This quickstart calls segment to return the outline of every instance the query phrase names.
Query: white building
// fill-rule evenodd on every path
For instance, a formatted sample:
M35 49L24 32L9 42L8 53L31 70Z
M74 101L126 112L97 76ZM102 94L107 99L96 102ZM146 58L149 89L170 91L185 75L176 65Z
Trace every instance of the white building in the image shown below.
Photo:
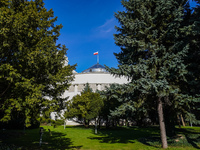
M105 69L105 67L97 63L91 67L85 70L80 73L74 73L75 78L68 90L64 93L63 97L68 97L69 95L69 99L78 94L83 90L87 82L88 83L89 83L90 88L92 88L94 92L97 90L104 90L106 86L110 86L109 85L114 83L123 84L128 82L126 78L122 77L121 78L113 76L108 72Z
M78 73L74 71L74 76L75 76L74 80L69 88L63 95L64 99L65 97L69 97L69 99L73 99L71 98L76 95L81 93L81 92L84 88L87 82L94 92L97 90L104 90L106 86L108 86L115 83L120 84L128 83L128 80L124 77L116 77L112 75L107 71L106 71L105 67L98 63L80 73ZM69 120L65 123L68 125L77 125L71 120L70 122ZM56 113L52 113L51 116L52 119L56 119L55 118Z

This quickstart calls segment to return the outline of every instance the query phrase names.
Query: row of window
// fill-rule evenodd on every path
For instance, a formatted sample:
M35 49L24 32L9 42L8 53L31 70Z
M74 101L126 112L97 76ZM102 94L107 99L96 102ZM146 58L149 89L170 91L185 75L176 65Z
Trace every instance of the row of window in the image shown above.
M95 83L89 83L90 89L91 87L93 91L100 90L104 90L106 86L109 86L111 84L103 83L99 84ZM67 91L72 92L80 92L84 89L86 84L72 84L69 88L69 90Z

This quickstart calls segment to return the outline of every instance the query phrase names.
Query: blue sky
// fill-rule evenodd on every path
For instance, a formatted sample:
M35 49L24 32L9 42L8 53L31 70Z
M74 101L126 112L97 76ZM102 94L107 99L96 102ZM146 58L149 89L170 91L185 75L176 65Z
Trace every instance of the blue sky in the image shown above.
M114 26L118 26L118 22L114 16L114 12L125 10L121 4L120 0L57 0L44 0L45 6L48 10L52 8L54 12L54 15L58 17L56 24L62 24L63 26L60 32L61 34L59 38L58 43L65 45L69 49L67 55L69 60L69 64L74 65L72 64L77 64L76 71L81 72L86 69L97 63L97 56L92 53L99 51L99 64L106 65L110 67L117 67L118 62L113 54L115 52L119 52L120 48L114 44L114 39L113 34L116 33Z
M115 52L119 52L120 48L114 44L113 34L116 33L115 28L116 24L118 27L118 22L114 16L114 12L120 11L124 9L121 4L120 0L58 0L60 1L52 0L45 0L45 6L48 10L52 8L54 12L54 15L58 17L56 24L62 24L63 26L60 32L61 34L59 38L58 43L66 45L68 49L67 54L70 64L77 64L76 71L80 72L88 68L97 63L97 56L92 54L97 51L99 52L99 64L106 65L110 67L117 67L118 62L113 54Z

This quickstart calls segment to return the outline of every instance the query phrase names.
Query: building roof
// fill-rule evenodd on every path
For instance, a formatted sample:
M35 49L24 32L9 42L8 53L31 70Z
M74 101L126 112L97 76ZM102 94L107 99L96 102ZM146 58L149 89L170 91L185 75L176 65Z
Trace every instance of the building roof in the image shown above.
M84 73L97 72L105 72L105 73L109 71L106 71L105 67L101 65L98 63L94 65L83 71L81 72Z

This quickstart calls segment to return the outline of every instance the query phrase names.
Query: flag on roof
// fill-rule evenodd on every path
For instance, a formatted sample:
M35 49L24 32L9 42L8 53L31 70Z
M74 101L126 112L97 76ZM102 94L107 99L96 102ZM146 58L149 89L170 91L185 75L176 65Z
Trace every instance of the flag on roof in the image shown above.
M94 55L98 55L98 52L95 52Z

